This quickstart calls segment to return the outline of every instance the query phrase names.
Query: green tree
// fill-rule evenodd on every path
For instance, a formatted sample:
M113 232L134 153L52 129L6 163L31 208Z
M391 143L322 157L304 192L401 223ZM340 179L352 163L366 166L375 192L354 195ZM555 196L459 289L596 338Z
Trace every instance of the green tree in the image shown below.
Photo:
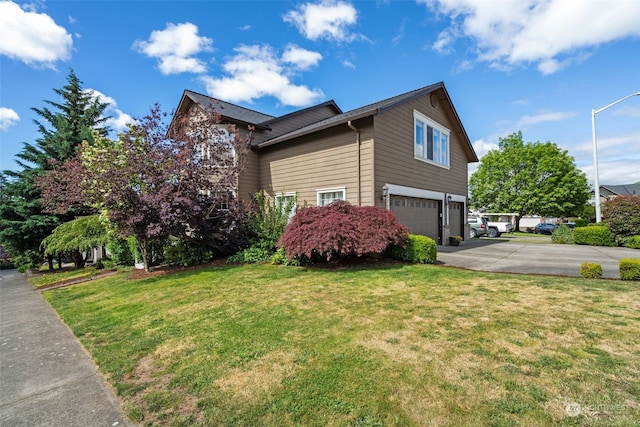
M101 219L99 215L91 215L77 218L62 224L55 228L51 234L42 241L42 245L45 255L51 256L66 257L71 259L77 268L84 268L85 260L83 253L96 247L105 246L108 242L109 238L105 222Z
M527 215L557 216L561 217L578 215L589 198L589 186L585 174L576 167L573 157L552 142L524 142L521 131L500 139L498 149L489 151L481 160L479 167L470 178L469 185L473 208L483 210L518 213L519 217ZM519 228L518 220L515 229Z
M54 230L59 224L72 218L77 212L62 216L45 212L41 203L41 191L37 184L38 179L72 156L82 141L93 142L93 134L106 135L109 129L103 125L108 118L102 115L107 105L82 88L81 82L71 69L66 84L62 89L54 89L54 92L62 98L62 102L44 101L48 106L31 109L41 118L34 121L41 136L33 143L25 142L22 151L15 156L19 170L6 170L1 173L0 188L2 203L0 207L0 242L12 256L20 256L25 259L24 254L30 254L29 267L33 267L45 255L40 248L40 242ZM49 267L53 268L50 256Z

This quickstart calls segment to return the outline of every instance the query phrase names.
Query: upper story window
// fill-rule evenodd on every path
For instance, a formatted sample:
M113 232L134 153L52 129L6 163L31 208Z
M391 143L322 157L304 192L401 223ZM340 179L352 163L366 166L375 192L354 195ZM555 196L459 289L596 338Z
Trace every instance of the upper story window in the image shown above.
M336 188L326 189L317 190L317 207L325 206L337 200L346 200L346 191L345 187Z
M450 131L417 111L414 110L414 154L415 158L447 167L449 166L449 149Z
M208 133L206 142L200 143L197 153L197 157L204 165L222 167L233 165L235 161L234 134L230 132L227 126L220 125L212 127Z

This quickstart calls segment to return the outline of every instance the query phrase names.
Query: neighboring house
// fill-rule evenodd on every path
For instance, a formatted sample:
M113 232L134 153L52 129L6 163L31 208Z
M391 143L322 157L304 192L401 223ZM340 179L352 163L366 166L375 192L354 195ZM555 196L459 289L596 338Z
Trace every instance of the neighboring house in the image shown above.
M617 185L600 185L600 202L602 203L609 199L614 198L618 196L635 195L640 195L640 182L635 184ZM591 199L588 203L595 204L595 191L591 189Z
M239 179L237 196L247 199L260 189L272 197L283 198L297 196L298 204L323 206L340 199L358 206L379 206L392 210L401 222L409 227L411 233L430 236L440 244L448 241L449 235L468 236L465 214L467 210L468 179L467 164L479 160L442 81L441 82L343 113L333 100L279 117L275 117L185 90L177 112L185 112L194 107L213 106L221 115L222 123L234 125L242 132L250 125L255 127L252 149L248 154L246 166Z
M605 200L619 196L636 195L640 195L640 183L635 184L619 185L600 185L600 196Z

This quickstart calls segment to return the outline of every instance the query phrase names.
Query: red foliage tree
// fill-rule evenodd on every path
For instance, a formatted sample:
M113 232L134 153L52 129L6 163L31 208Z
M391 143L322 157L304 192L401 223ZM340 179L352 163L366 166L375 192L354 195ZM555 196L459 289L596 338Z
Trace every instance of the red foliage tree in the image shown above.
M631 237L629 236L640 235L640 195L626 195L609 199L603 203L602 209L603 219L609 226L614 235L618 238Z
M220 124L220 116L212 110L199 109L184 115L176 115L170 126L165 120L167 115L155 104L149 114L134 124L114 142L103 138L91 146L85 144L78 155L41 180L44 201L50 209L60 212L74 208L79 204L89 205L106 212L111 226L122 236L135 235L146 270L150 264L150 251L153 244L164 241L168 236L201 241L225 240L224 235L232 232L239 216L244 214L241 204L234 199L239 174L244 166L243 160L251 140L251 133L243 140L234 129ZM70 197L60 197L60 186L66 182L80 188L81 197L72 196L75 187L62 193Z
M298 210L279 241L278 246L284 248L289 259L298 256L304 256L310 259L317 256L330 260L335 257L346 256L360 256L380 254L384 252L390 244L403 245L407 237L408 229L399 223L393 212L377 207L356 207L345 201L337 201L325 207L306 207Z

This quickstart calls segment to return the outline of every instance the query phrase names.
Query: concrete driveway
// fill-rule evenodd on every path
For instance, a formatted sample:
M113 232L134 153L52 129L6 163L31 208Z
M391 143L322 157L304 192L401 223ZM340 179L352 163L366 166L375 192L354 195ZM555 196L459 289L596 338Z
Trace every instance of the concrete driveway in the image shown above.
M598 247L578 245L568 245L545 243L550 241L550 237L526 236L512 236L503 234L501 238L492 239L488 238L471 239L463 242L460 246L438 246L438 262L444 265L482 271L554 275L580 277L580 265L584 262L592 262L602 265L604 278L619 279L619 260L625 258L640 258L640 250L635 249L612 247Z

